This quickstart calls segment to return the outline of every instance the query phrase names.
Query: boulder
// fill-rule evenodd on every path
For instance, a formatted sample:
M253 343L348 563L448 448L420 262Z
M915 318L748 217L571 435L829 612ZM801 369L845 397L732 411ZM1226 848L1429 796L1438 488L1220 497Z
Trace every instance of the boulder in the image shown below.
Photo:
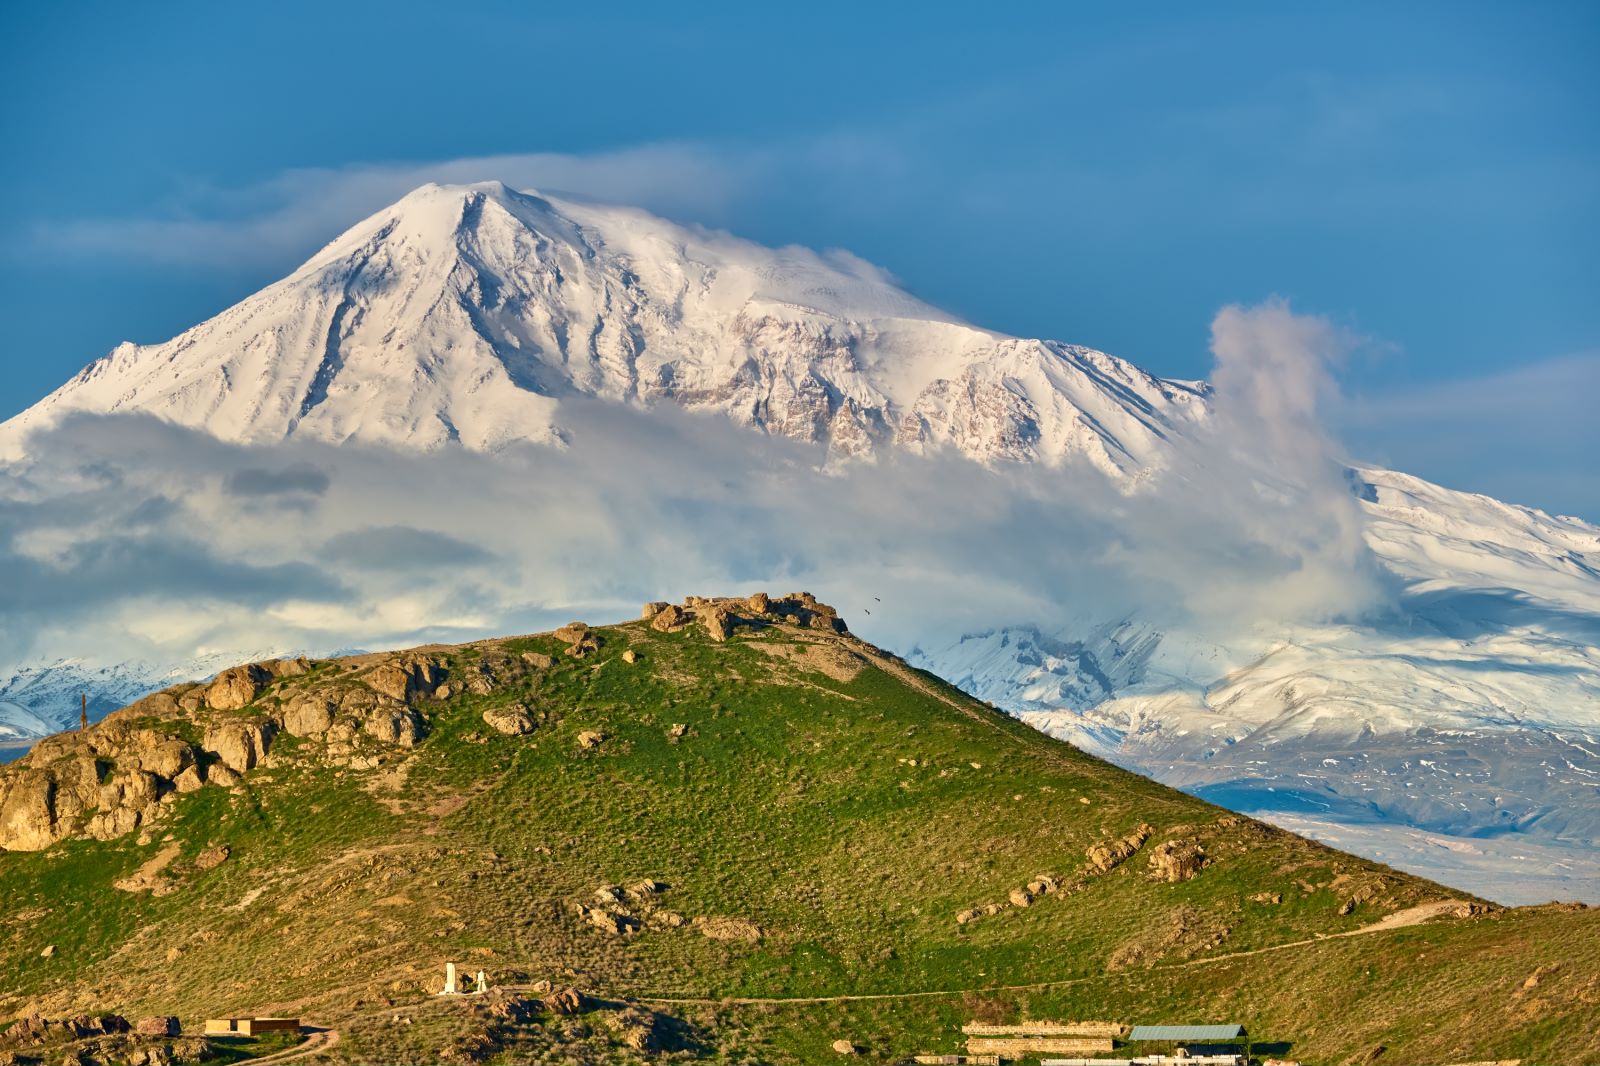
M366 684L379 693L402 702L409 702L421 694L431 694L444 679L445 673L442 663L430 656L412 653L382 663L361 678Z
M181 1028L179 1020L176 1016L153 1016L140 1019L134 1027L134 1032L141 1036L158 1037L175 1037L181 1035Z
M635 663L638 658L637 654L632 648L622 651L621 657L622 661L629 664Z
M482 715L484 722L502 734L514 736L522 736L533 732L536 728L536 722L524 704L519 703L504 707L498 707L485 710Z
M187 742L145 730L140 733L136 757L141 768L163 779L172 780L195 763L195 752Z
M540 670L547 670L553 667L557 661L552 656L539 652L530 651L522 653L520 657L523 662L532 668Z
M688 624L689 619L687 614L681 607L674 605L668 605L659 612L651 622L651 629L661 632L672 632Z
M327 688L315 688L298 694L290 700L283 713L283 729L291 735L302 737L316 736L326 732L332 726L338 707L338 698Z
M555 631L554 636L563 642L569 644L575 644L584 639L589 633L589 626L582 622L571 622Z
M976 920L981 916L981 912L975 908L968 908L957 912L955 919L958 925L963 925L968 924Z
M577 737L577 741L580 747L586 749L591 749L596 747L602 743L606 738L604 734L600 732L591 730L587 730L579 733Z
M202 746L204 750L214 754L223 765L236 773L242 773L255 767L267 754L276 732L276 724L271 719L260 721L224 721L207 727Z
M600 642L597 636L591 633L587 633L582 637L574 642L565 652L572 657L582 659L600 649Z
M764 615L769 611L771 604L769 596L764 592L758 592L747 598L746 603L747 609L756 616Z
M1203 848L1197 843L1179 839L1166 841L1154 848L1148 861L1152 878L1158 881L1173 883L1187 881L1199 873L1202 868L1208 864Z
M1021 908L1025 908L1031 905L1035 896L1025 888L1015 888L1010 891L1008 898L1012 905Z
M856 1052L856 1046L849 1040L840 1039L834 1041L831 1046L833 1051L837 1054L842 1055L854 1055Z
M569 987L553 994L546 1001L548 1008L554 1013L560 1015L574 1015L580 1013L586 1004L586 997L576 989Z
M203 850L193 861L196 868L203 871L215 868L227 860L231 853L231 848L225 844L219 844ZM177 1035L175 1032L169 1035Z
M258 697L273 676L261 664L250 664L222 670L204 690L204 703L214 710L237 710L246 707Z
M414 692L414 680L411 672L395 662L382 664L364 676L362 680L370 687L379 693L398 701L405 702Z
M362 724L362 731L381 742L405 748L411 748L426 735L426 722L417 711L397 701L388 701L377 705L364 714Z
M176 792L180 794L186 794L194 792L203 787L204 779L198 766L190 766L173 778L173 785Z
M732 634L737 618L729 611L721 607L713 607L703 612L702 617L708 634L712 640L720 642L725 641Z
M19 851L41 850L53 844L62 834L57 830L55 804L57 783L50 771L30 767L11 777L0 800L0 849Z
M652 620L670 605L663 601L653 601L643 605L640 616L641 620Z
M680 739L686 735L687 731L687 725L683 723L675 723L668 729L668 736L673 740Z

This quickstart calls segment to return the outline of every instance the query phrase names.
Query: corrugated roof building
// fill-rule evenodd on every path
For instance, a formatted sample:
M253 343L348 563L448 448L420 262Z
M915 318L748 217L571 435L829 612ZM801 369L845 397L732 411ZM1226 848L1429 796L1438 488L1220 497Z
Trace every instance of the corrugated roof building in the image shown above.
M1216 1024L1212 1025L1135 1025L1126 1039L1133 1041L1151 1041L1217 1043L1224 1043L1245 1039L1246 1029L1240 1024Z

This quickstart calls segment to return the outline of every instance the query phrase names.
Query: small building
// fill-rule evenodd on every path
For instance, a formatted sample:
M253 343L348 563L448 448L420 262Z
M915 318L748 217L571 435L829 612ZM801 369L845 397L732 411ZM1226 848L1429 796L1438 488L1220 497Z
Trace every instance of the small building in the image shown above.
M204 1033L208 1036L253 1036L268 1032L291 1031L298 1032L301 1027L300 1018L256 1018L240 1018L206 1019Z
M1196 1063L1210 1059L1220 1063L1239 1057L1233 1053L1242 1048L1244 1059L1248 1059L1250 1047L1248 1033L1242 1024L1207 1024L1203 1025L1135 1025L1127 1037L1128 1041L1155 1043L1177 1047L1178 1055ZM1165 1056L1150 1056L1154 1059L1161 1059Z

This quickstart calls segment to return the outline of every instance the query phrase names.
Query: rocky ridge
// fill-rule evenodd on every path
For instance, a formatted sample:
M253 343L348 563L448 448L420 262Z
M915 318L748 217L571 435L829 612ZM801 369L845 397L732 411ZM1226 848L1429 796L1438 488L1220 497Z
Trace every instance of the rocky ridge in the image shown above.
M35 852L73 835L108 840L154 825L177 797L208 786L231 788L246 772L271 765L274 742L282 733L312 743L319 759L367 770L385 761L387 751L412 749L430 731L430 708L459 694L487 695L511 680L552 667L556 660L535 651L511 656L489 641L474 664L451 672L439 655L418 651L335 660L283 659L227 667L205 684L179 684L137 700L84 730L60 733L40 741L28 755L0 772L0 850ZM655 632L673 633L699 624L715 642L725 641L738 630L785 624L840 634L847 628L836 610L804 591L777 597L687 597L681 604L649 603L641 611ZM538 728L538 716L523 703L486 709L482 720L501 734L526 735ZM582 659L598 651L604 638L585 623L572 622L554 632L572 658ZM603 743L603 733L580 735L581 747Z

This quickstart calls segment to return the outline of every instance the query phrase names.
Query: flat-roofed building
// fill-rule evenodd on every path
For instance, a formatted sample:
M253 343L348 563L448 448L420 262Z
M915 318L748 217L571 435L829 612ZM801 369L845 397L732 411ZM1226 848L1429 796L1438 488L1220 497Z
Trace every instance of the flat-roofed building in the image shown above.
M252 1018L238 1018L206 1019L204 1033L208 1036L253 1036L268 1032L285 1031L297 1031L301 1028L300 1018Z

